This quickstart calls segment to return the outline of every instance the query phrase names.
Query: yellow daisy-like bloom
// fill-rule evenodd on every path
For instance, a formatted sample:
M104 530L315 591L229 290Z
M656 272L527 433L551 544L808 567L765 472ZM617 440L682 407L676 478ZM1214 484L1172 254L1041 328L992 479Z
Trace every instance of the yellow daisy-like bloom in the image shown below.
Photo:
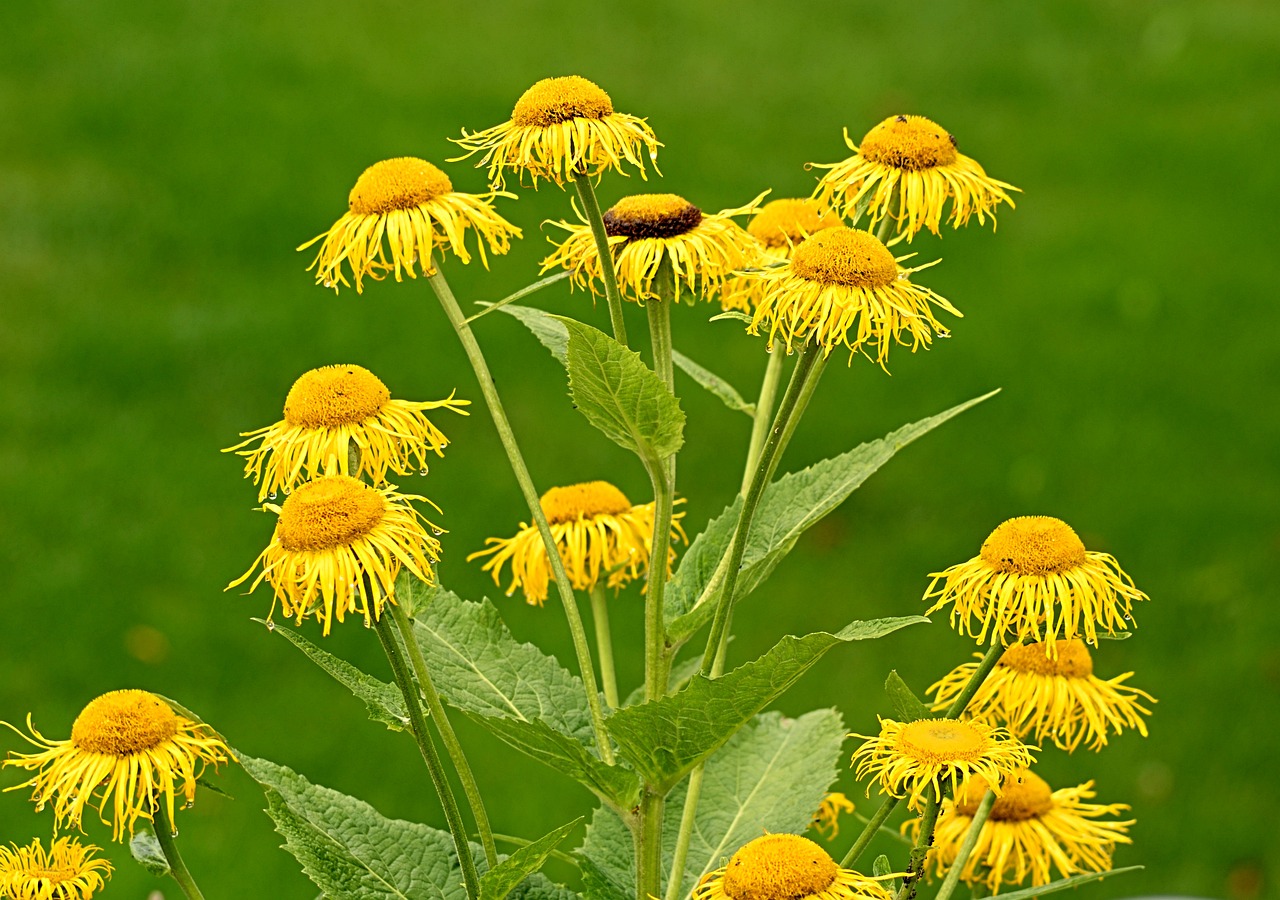
M984 643L989 633L991 642L1043 641L1048 656L1057 655L1057 641L1079 637L1096 646L1099 629L1111 634L1129 628L1133 602L1147 599L1110 554L1088 551L1076 533L1063 521L1042 515L1012 518L996 528L984 542L977 557L934 574L923 599L938 598L927 612L931 613L951 604L950 620L953 628Z
M635 505L617 488L608 482L594 481L550 489L539 499L570 580L575 590L589 590L603 579L606 586L617 589L647 572L652 550L654 503ZM512 539L488 538L486 549L469 554L467 561L489 556L482 570L491 572L495 583L500 585L503 566L510 561L512 581L506 591L507 597L522 588L528 603L541 606L547 597L551 573L550 561L537 526L521 523L520 530ZM672 516L672 539L686 540L680 522L682 512ZM668 563L675 560L675 548L671 548Z
M982 225L988 216L995 222L995 207L1002 202L1015 206L1007 191L1020 190L1009 184L990 178L976 161L958 152L954 136L925 117L900 115L886 119L868 132L859 147L850 140L847 129L843 138L855 155L839 163L812 166L829 170L820 180L813 198L853 219L859 206L866 205L872 227L887 215L895 219L895 231L909 240L924 226L937 235L946 203L950 202L949 220L957 229L975 215ZM896 195L896 210L890 208Z
M766 834L747 843L732 855L727 865L704 876L692 893L692 900L854 900L859 897L868 900L890 900L892 895L879 881L840 867L820 845L804 837L790 834Z
M930 304L957 316L962 316L949 302L929 289L910 282L909 275L928 266L905 269L881 241L868 232L839 226L821 230L796 247L788 264L751 274L759 283L759 299L748 331L754 335L767 323L770 345L780 335L790 350L795 343L815 342L828 354L839 344L857 352L874 347L876 361L884 366L892 342L915 349L929 345L934 334L945 337L950 334L935 318Z
M20 847L15 843L9 848L0 847L0 895L13 900L87 900L104 887L113 870L111 862L93 857L100 848L93 845L83 845L68 836L53 840L47 853L38 838L30 846Z
M852 813L856 807L843 793L837 792L827 794L821 803L812 820L811 827L818 832L828 841L834 840L838 836L839 830L839 818L842 813Z
M1119 735L1128 727L1146 736L1148 731L1142 717L1152 714L1141 702L1157 702L1147 693L1123 683L1134 674L1130 671L1107 681L1094 676L1092 657L1083 641L1073 640L1060 643L1056 657L1047 656L1045 644L1018 645L1008 648L967 706L967 713L979 718L990 719L1005 724L1016 737L1032 735L1037 742L1049 737L1059 748L1072 752L1085 740L1089 749L1097 751L1106 745L1108 729ZM965 663L929 688L928 693L937 692L933 709L946 709L978 668L978 663Z
M1089 802L1096 796L1092 781L1073 787L1053 791L1043 779L1025 769L1007 777L1000 797L995 801L960 876L969 884L982 883L995 895L1002 885L1022 884L1029 876L1035 887L1056 880L1051 870L1056 869L1059 877L1111 870L1115 844L1132 842L1125 832L1134 821L1101 820L1105 816L1118 816L1130 808L1123 804L1102 805ZM935 829L934 842L926 864L942 876L954 863L989 783L976 776L965 783L955 800L945 799ZM914 837L919 827L919 819L907 822L902 829Z
M842 224L838 217L812 199L784 198L770 201L760 208L747 225L747 230L760 244L762 248L759 266L779 264L791 258L795 246L820 230ZM730 278L721 292L721 305L725 310L736 309L750 314L759 302L762 281L750 276L743 275Z
M357 365L331 365L309 371L296 380L285 399L283 421L240 435L249 439L224 450L245 457L245 475L259 485L259 500L292 490L300 482L328 471L335 463L339 472L357 477L367 475L376 484L384 483L389 470L403 475L415 470L426 475L428 453L441 456L449 440L423 413L427 410L442 408L467 416L468 400L455 400L453 394L441 401L415 402L393 399L384 383L368 370ZM349 450L352 444L359 450L359 464L356 472L349 471Z
M509 121L477 133L466 133L455 141L468 152L460 160L483 151L478 167L486 168L492 186L502 188L506 169L529 174L535 188L540 177L562 185L577 175L598 175L608 168L625 175L624 162L636 167L646 179L644 155L656 166L657 150L661 145L644 119L614 111L610 96L594 83L577 75L544 79L531 86L517 101Z
M430 261L436 248L451 250L465 265L471 258L465 240L469 228L478 234L475 244L482 263L488 268L485 243L493 254L507 254L512 237L519 238L522 231L498 215L490 201L497 196L513 196L499 192L477 195L455 192L448 176L433 164L415 157L401 157L376 163L363 172L349 194L349 210L329 230L297 248L301 251L323 240L319 251L308 271L315 269L317 283L338 290L338 285L349 286L342 267L345 261L352 274L357 292L362 292L364 277L380 280L391 269L399 282L404 273L415 279L419 269L426 276L434 271Z
M746 206L708 214L676 194L643 194L623 198L602 215L609 239L620 290L625 298L641 302L657 296L653 283L663 258L669 260L675 277L677 298L682 288L711 300L734 271L757 264L761 247L749 233L732 221L732 217L753 213L763 194ZM571 272L571 284L603 295L603 276L599 256L589 224L579 215L580 225L554 222L569 234L542 263L542 273L561 267Z
M194 802L197 781L208 762L216 766L234 758L225 743L207 726L180 715L158 696L141 690L118 690L103 695L90 702L73 722L70 740L48 740L34 728L28 715L29 736L17 731L40 751L33 754L12 754L1 764L36 772L29 781L5 790L30 787L37 812L52 801L58 826L67 823L79 829L85 806L96 805L103 822L112 825L114 840L121 840L126 831L132 834L138 818L151 820L161 801L173 822L175 792L181 792L187 806ZM94 794L101 794L95 805Z
M852 735L865 741L852 757L858 779L871 776L880 782L882 792L895 796L907 796L913 805L930 790L935 798L939 796L948 783L953 793L964 779L975 774L985 777L991 784L999 784L1003 776L1016 769L1030 766L1034 761L1030 749L1002 728L996 728L980 720L926 719L905 723L881 718L881 733L876 736Z
M312 612L320 621L327 636L334 618L341 623L348 612L362 615L367 625L379 618L386 602L394 602L394 584L402 565L427 584L435 583L431 566L439 560L441 544L423 529L424 522L439 535L440 529L425 520L409 501L431 502L420 496L398 494L392 484L377 489L346 475L327 475L299 486L279 507L268 503L265 507L280 516L271 541L246 573L228 585L228 590L246 581L260 565L261 570L249 588L250 592L265 580L271 585L285 615L299 623Z

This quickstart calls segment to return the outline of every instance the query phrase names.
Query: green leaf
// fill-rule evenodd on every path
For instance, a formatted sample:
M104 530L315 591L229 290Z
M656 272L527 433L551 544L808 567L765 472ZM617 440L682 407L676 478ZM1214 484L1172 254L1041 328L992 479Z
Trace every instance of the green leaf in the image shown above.
M327 896L349 900L466 900L453 841L448 833L416 823L384 818L365 802L311 782L282 765L240 754L241 765L265 790L269 813L285 842L285 849L297 858L305 873ZM470 849L483 862L478 846Z
M882 877L891 874L893 870L887 855L881 854L875 858L873 865L873 875L876 877Z
M529 329L533 334L553 355L563 365L567 365L567 350L569 339L569 334L562 318L547 313L539 309L512 304L498 308L503 312L517 319Z
M535 873L527 878L509 893L509 900L581 900L580 895L576 892L562 885L555 883L540 873Z
M171 871L170 865L158 840L152 832L144 828L139 828L130 839L129 847L131 855L147 872L157 877L167 877Z
M568 363L570 392L574 403L591 424L620 446L633 451L650 466L673 454L682 446L685 416L678 401L659 377L644 364L639 355L597 329L570 319L560 319L569 330Z
M292 629L278 625L270 625L272 632L280 635L296 646L323 670L348 689L364 703L371 719L384 725L391 730L402 731L408 728L408 717L403 697L397 688L370 676L349 663L321 649Z
M1010 893L1002 893L998 895L1001 900L1029 900L1070 888L1074 888L1087 883L1104 879L1111 876L1142 870L1145 866L1131 866L1098 873L1090 873L1078 875L1052 882L1045 885L1018 890Z
M568 271L563 271L536 281L494 303L478 303L485 308L480 312L467 318L464 323L470 324L494 311L500 310L516 301L539 291L550 285L569 278L572 273Z
M1098 631L1096 636L1100 639L1118 641L1126 640L1133 636L1133 632L1129 631L1119 631L1112 633Z
M904 723L929 718L933 715L931 708L920 700L898 674L896 670L892 670L885 682L885 690L889 697L895 716Z
M754 418L756 408L754 404L748 403L732 385L719 376L701 366L688 357L678 351L672 350L672 362L704 388L717 397L731 410L742 412Z
M872 474L909 443L996 393L992 392L930 417L903 427L882 438L783 477L766 488L749 531L736 591L739 600L761 584L794 546L802 533L837 507ZM686 640L713 616L718 590L702 595L731 541L736 527L741 501L739 497L694 540L667 588L665 607L669 639L678 643Z
M801 637L786 636L765 655L713 680L698 674L681 692L615 712L606 722L606 728L617 743L620 755L634 766L644 779L662 790L668 789L692 768L716 750L759 711L783 693L831 648L840 643L878 638L911 624L930 621L920 615L854 622L836 634L820 632Z
M727 310L711 317L708 321L732 320L741 321L749 324L752 320L752 316L738 310Z
M504 900L512 890L529 876L540 870L551 853L584 818L580 817L537 840L517 850L482 876L480 884L480 900Z

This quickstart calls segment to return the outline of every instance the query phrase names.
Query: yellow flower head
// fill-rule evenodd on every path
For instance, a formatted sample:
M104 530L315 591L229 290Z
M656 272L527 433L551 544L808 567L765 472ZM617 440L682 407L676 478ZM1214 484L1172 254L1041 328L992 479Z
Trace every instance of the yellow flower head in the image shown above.
M657 149L661 146L645 120L615 111L610 96L594 83L577 75L544 79L531 86L517 101L509 121L476 133L463 132L463 137L454 141L467 151L461 160L484 151L477 167L486 168L492 186L502 188L506 169L519 172L520 181L527 172L535 188L540 177L562 185L577 175L598 175L608 168L625 175L623 162L638 168L642 178L646 178L644 155L656 166Z
M988 215L995 223L995 208L1001 201L1015 207L1007 192L1020 189L989 177L976 161L958 152L955 137L925 117L901 115L886 119L868 132L860 146L854 144L845 130L845 142L855 155L835 164L812 164L817 168L829 170L820 180L813 197L853 220L862 206L869 212L872 227L887 215L895 219L895 231L909 240L924 226L937 235L945 206L950 200L949 220L957 229L975 214L982 225ZM896 209L890 209L896 196Z
M162 801L172 822L175 791L181 791L187 806L194 802L197 781L207 763L219 764L233 758L230 749L206 726L180 715L158 696L141 690L120 690L101 695L86 706L73 723L70 740L57 741L45 738L27 721L31 736L17 732L40 750L33 754L12 754L1 765L19 767L36 773L30 780L7 790L31 786L37 811L52 801L59 828L65 823L80 829L83 810L100 794L96 805L103 822L112 825L114 840L121 840L126 830L132 835L138 817L150 820Z
M108 860L94 858L94 853L101 848L91 845L83 845L68 836L52 840L49 850L45 851L39 839L33 840L30 846L20 847L15 843L9 848L0 847L0 895L13 900L87 900L104 887L114 868Z
M328 471L335 464L340 473L359 477L366 474L376 484L384 483L389 470L403 475L415 470L426 475L428 452L441 457L448 438L423 414L427 410L441 408L465 415L470 401L454 399L452 394L442 401L412 402L391 398L389 389L371 371L356 365L331 365L305 372L293 385L285 400L283 421L240 435L249 439L225 450L246 457L245 475L259 485L259 500L276 497L278 491L289 493L298 483ZM349 449L353 444L360 451L357 472L349 471Z
M347 613L358 613L368 624L380 617L385 602L394 602L394 584L402 565L427 584L435 583L431 566L439 560L440 542L423 530L424 521L438 534L440 530L424 519L409 502L426 497L397 494L393 485L375 489L350 476L333 474L302 484L279 506L265 505L279 516L272 540L246 573L228 585L228 589L246 581L261 564L262 569L249 588L250 592L266 579L285 613L298 623L314 612L327 636L334 618L341 623Z
M760 208L748 223L747 230L763 247L758 265L779 264L791 258L795 246L822 229L841 225L841 219L811 199L783 198L770 201ZM750 314L758 303L762 281L751 276L741 275L729 279L721 293L721 304L724 309L737 309Z
M594 481L549 489L540 501L573 587L577 590L589 590L602 581L608 587L617 589L647 572L652 550L654 503L633 506L620 490L608 482ZM503 566L510 561L512 580L506 592L509 597L520 587L530 604L542 605L547 595L552 568L537 526L521 523L519 533L508 539L488 538L488 548L468 555L467 561L489 556L482 570L491 572L495 583L500 585ZM682 512L672 516L672 539L686 539L679 522ZM668 564L675 559L675 549L670 549Z
M866 741L853 755L852 763L857 765L856 776L862 778L871 775L880 782L882 792L895 796L909 796L909 802L916 804L928 789L934 797L939 797L944 786L949 785L953 792L964 779L974 774L983 775L991 784L999 784L1004 775L1018 768L1030 766L1034 761L1028 748L1002 728L995 728L979 720L925 719L907 723L880 718L881 731L878 736L850 735Z
M465 265L472 259L464 241L469 228L478 234L475 244L482 263L487 267L486 242L491 253L507 254L511 237L520 238L521 230L499 216L490 202L495 196L512 196L498 192L477 195L455 192L448 176L433 164L411 156L377 162L362 173L349 195L349 210L326 232L297 248L302 250L324 240L309 270L315 269L317 283L338 290L338 285L349 286L342 267L344 260L353 275L357 292L361 292L365 276L379 280L391 269L400 282L404 273L415 279L419 269L425 275L433 273L432 254L435 249L450 249Z
M821 803L812 820L811 827L822 835L828 841L834 840L838 836L839 830L839 818L842 813L852 813L856 807L843 793L837 792L827 794Z
M913 348L930 344L934 333L944 337L950 334L934 317L930 303L957 316L961 315L949 302L929 289L912 283L907 276L927 266L903 269L888 248L869 232L839 226L823 229L796 247L788 264L751 274L759 283L759 300L748 332L755 334L767 323L770 345L779 334L789 349L797 343L815 342L828 354L839 344L855 352L866 352L865 347L874 347L878 364L885 365L892 342Z
M1077 534L1063 521L1042 515L1012 518L996 528L984 542L977 557L934 574L924 599L937 598L928 613L952 603L950 618L953 627L983 644L989 633L991 642L1044 641L1047 655L1057 655L1057 641L1079 637L1096 646L1099 628L1110 634L1129 628L1133 602L1147 599L1111 555L1087 550Z
M693 893L692 900L865 900L890 900L891 894L878 881L840 867L821 846L806 838L790 834L766 834L747 843L732 855L727 865L703 876Z
M675 278L677 297L682 288L711 300L734 271L757 263L761 248L748 232L732 221L732 217L753 213L760 197L743 207L707 214L677 194L643 194L625 197L605 212L602 219L609 239L620 290L625 297L641 302L658 296L653 283L664 258L670 261ZM589 224L579 215L580 224L552 223L568 231L568 235L542 263L542 273L559 266L570 271L573 285L603 294L603 275L598 252Z
M1084 741L1095 751L1106 745L1108 729L1119 735L1126 727L1146 736L1147 730L1143 717L1151 714L1141 701L1156 702L1149 694L1123 683L1134 674L1130 672L1105 681L1093 675L1093 661L1085 644L1078 639L1059 643L1056 656L1047 656L1045 645L1037 643L1009 647L966 707L970 715L1003 723L1018 737L1032 735L1037 742L1049 737L1059 748L1072 752ZM979 665L966 662L929 688L929 693L937 692L933 709L945 709L962 690Z
M1040 777L1026 769L1007 776L1001 794L994 802L960 877L969 884L984 883L994 895L1002 885L1022 884L1029 876L1036 887L1072 875L1110 870L1115 844L1132 842L1126 833L1133 821L1101 820L1105 816L1117 816L1130 808L1122 804L1103 805L1087 802L1095 796L1092 782L1055 791ZM936 825L933 848L926 863L940 876L953 865L989 783L977 775L966 782L954 800L945 799ZM919 827L919 819L907 822L902 829L914 837Z

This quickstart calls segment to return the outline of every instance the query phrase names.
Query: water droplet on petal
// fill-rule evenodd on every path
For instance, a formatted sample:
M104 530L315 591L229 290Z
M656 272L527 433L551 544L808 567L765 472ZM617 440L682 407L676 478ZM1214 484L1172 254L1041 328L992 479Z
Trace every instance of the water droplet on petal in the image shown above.
M435 536L439 536L443 534L443 530L437 527L432 526L432 532Z
M372 622L369 617L365 617L364 622L364 628L368 629L372 628Z
M178 829L174 828L171 832L171 837L176 839L179 835Z
M334 282L327 279L323 281L323 286L330 289L334 287Z
M291 494L291 490L293 490L289 487L285 487L283 491L284 495L287 496Z
M651 160L656 162L657 156L658 155L656 150L649 150L649 156Z
M425 477L428 473L428 468L424 467L419 470L419 475Z
M277 499L277 492L274 490L268 493L268 499L273 501Z
M270 631L274 631L276 626L274 620L268 620L266 623L266 628Z

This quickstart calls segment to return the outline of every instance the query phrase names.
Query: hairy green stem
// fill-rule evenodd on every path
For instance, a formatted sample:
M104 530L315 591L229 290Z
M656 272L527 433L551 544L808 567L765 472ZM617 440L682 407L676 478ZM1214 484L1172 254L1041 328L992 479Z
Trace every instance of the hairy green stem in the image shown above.
M780 347L768 353L768 360L756 408L740 493L745 493L758 464L760 454L763 448L772 416L785 355Z
M999 660L1006 648L999 643L993 643L960 693L946 711L945 718L958 718L964 711L975 694Z
M176 839L177 832L171 819L164 800L157 801L154 822L154 831L170 869L170 874L189 900L203 900L203 894L197 886L177 848Z
M979 804L955 860L951 863L946 876L934 900L949 900L957 885L962 871L965 867L994 803L995 796L993 791L987 790Z
M404 698L412 730L443 808L447 824L455 845L467 893L470 900L479 900L479 877L471 852L466 829L451 787L448 782L439 754L431 737L416 687L400 650L389 615L377 616L375 627L392 669L395 682Z
M852 868L867 848L887 819L900 802L901 798L889 796L882 802L880 807L867 823L859 837L843 858L840 865L845 868Z
M589 645L574 592L527 467L516 440L484 356L442 272L437 266L427 278L457 334L472 367L519 486L544 543L571 634L584 687L598 750L603 761L614 765L614 753L604 727L602 706Z
M615 709L620 706L615 669L606 588L602 583L597 582L590 590L591 605L603 691L607 705Z
M412 622L399 604L388 604L408 655L420 690L427 703L428 711L434 722L461 783L475 822L489 868L498 864L496 848L489 819L474 774L461 745L450 723L413 631Z
M637 834L637 900L650 900L661 896L662 858L662 823L665 798L646 787L640 801Z
M591 229L599 258L614 337L621 344L628 346L622 303L609 243L598 201L589 174L579 173L574 176L573 183L584 214Z
M649 700L665 696L669 669L665 648L665 630L664 609L665 589L669 576L667 561L670 548L670 535L674 501L676 459L674 454L665 459L646 461L655 497L655 509L646 597L645 654L645 698ZM672 336L670 314L675 296L675 276L670 259L664 255L654 279L657 296L646 301L655 372L674 395L674 372L672 358Z
M917 840L909 855L907 870L900 889L896 896L896 900L909 900L915 896L919 879L922 874L927 854L932 845L934 832L940 809L940 801L937 795L931 792L926 799Z

